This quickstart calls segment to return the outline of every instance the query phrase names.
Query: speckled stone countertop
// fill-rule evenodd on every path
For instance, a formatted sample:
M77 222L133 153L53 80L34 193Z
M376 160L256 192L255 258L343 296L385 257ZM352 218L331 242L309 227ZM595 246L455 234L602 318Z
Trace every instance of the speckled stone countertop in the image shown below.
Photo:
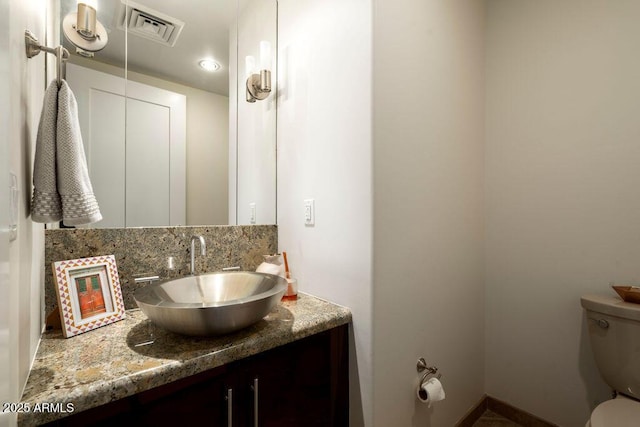
M61 331L48 332L43 335L21 402L32 408L31 412L19 413L18 425L39 425L71 414L63 412L33 412L37 404L58 404L57 408L66 408L68 403L73 403L74 412L86 410L238 360L350 322L351 314L347 308L301 293L297 301L283 302L261 321L237 333L207 338L186 337L169 332L155 326L138 309L128 311L125 320L67 339L63 337Z

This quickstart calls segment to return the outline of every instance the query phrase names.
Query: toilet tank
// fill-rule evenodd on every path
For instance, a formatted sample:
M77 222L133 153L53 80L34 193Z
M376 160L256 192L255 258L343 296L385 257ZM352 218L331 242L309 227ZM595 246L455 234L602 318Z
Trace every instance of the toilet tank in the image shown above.
M604 380L616 391L636 399L640 399L640 304L626 303L616 296L594 295L586 295L581 298L581 305L586 311L588 329L592 348L598 368Z

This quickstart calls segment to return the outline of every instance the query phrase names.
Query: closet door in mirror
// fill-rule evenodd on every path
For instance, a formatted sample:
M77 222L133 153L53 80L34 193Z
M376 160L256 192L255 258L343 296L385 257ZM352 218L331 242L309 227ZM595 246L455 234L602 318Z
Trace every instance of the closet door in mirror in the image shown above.
M74 89L78 103L80 120L90 176L104 219L93 226L102 228L179 225L185 224L186 207L185 194L185 139L186 101L183 95L135 82L127 82L125 98L124 89L124 80L116 76L69 64L68 69L69 78L74 80Z

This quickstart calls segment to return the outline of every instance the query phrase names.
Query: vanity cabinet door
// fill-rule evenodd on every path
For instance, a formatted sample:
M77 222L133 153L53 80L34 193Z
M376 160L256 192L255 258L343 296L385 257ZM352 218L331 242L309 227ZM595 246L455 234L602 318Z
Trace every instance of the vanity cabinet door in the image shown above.
M266 352L248 359L242 369L247 387L251 392L248 411L251 415L251 423L246 425L265 427L310 426L348 426L348 378L347 325L327 331ZM254 422L257 408L257 424Z
M214 375L200 375L190 378L184 383L180 381L155 389L134 396L136 404L132 419L136 420L139 425L152 426L170 425L179 426L186 422L191 425L212 426L228 426L227 421L229 416L227 398L228 390L233 388L233 385L229 384L227 372L219 372Z

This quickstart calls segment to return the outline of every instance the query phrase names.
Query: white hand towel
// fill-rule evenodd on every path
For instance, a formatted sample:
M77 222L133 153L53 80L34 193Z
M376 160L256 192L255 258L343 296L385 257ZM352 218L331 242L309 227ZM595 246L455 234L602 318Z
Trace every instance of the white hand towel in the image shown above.
M56 134L58 103L58 87L54 80L49 86L45 93L42 111L37 135L33 179L34 187L31 208L32 221L44 223L55 222L62 220L62 212L61 201L58 193L56 179Z
M56 136L57 187L62 203L62 214L64 225L76 225L94 223L102 219L98 204L94 195L88 172L82 138L78 119L77 102L67 82L63 80L58 93L58 111Z

